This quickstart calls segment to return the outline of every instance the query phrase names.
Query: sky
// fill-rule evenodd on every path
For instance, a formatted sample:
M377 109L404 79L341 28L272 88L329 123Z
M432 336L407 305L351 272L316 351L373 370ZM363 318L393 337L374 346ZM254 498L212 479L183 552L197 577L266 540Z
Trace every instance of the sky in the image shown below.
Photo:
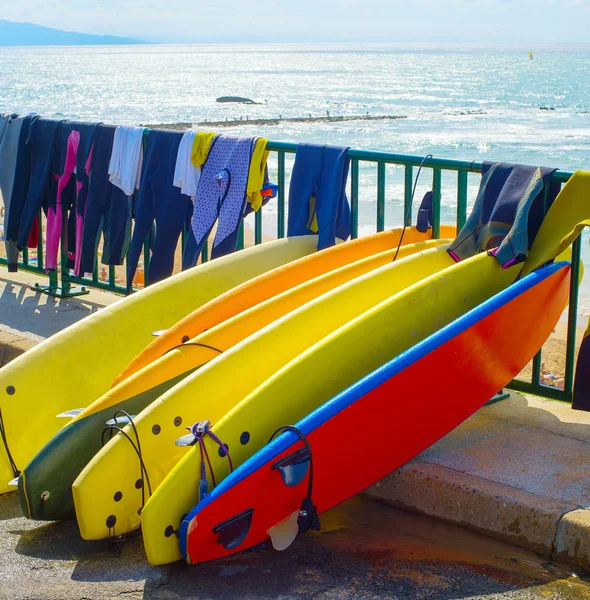
M0 0L0 19L25 21L66 30L88 33L132 36L148 41L172 43L211 42L447 42L590 43L590 0L99 0Z

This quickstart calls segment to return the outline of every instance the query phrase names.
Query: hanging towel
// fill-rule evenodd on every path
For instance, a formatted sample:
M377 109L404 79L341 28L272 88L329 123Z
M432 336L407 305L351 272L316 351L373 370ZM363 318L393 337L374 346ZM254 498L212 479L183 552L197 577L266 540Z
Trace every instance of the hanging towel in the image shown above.
M350 161L347 155L348 148L327 145L323 146L302 143L298 145L291 180L289 194L288 237L318 233L318 250L333 246L337 238L345 240L351 235L351 214L346 192L346 184Z
M182 136L181 132L161 130L152 130L149 135L146 143L140 187L136 200L135 224L127 262L127 292L131 291L132 283L146 236L155 222L156 233L152 245L152 252L146 284L154 283L171 275L174 267L174 256L183 225L188 224L192 210L192 201L173 185L174 174L178 150Z
M502 266L506 268L516 263L523 262L543 219L543 199L545 192L545 186L549 184L547 208L551 206L559 190L559 184L549 182L556 169L514 164L484 162L482 170L482 179L474 207L465 225L447 251L455 261L460 261L482 251L487 251L496 256Z
M270 182L268 171L268 165L265 165L262 187L259 193L260 195L260 202L256 201L253 207L252 198L249 197L244 216L246 217L266 205L269 201L277 196L278 192L278 186Z
M194 139L191 156L191 162L196 167L201 167L205 162L208 156L209 151L213 141L218 135L214 132L198 132Z
M17 247L20 251L25 247L32 227L37 216L39 209L43 206L47 207L48 198L53 188L50 178L51 177L54 158L55 143L58 129L63 120L56 120L37 118L32 121L29 128L28 138L26 143L30 153L30 179L18 229Z
M194 142L197 135L196 131L188 130L182 137L178 150L174 175L173 185L180 188L181 192L194 200L198 184L201 174L201 166L195 166L191 160Z
M265 175L267 172L266 166L269 153L266 148L269 140L265 138L257 138L252 155L248 179L247 192L249 207L254 212L258 211L262 206L263 200L261 192L265 181Z
M116 128L113 144L111 158L108 171L111 182L125 192L129 196L133 194L135 189L139 189L139 185L142 167L143 154L142 145L145 128L130 126L120 126Z
M104 235L102 263L109 265L122 265L130 242L131 234L131 197L127 196L124 191L110 183L108 169L116 127L107 125L98 125L94 143L90 158L90 173L87 198L84 215L80 271L84 273L93 273L101 231Z
M221 135L213 140L207 160L204 164L195 202L191 226L192 235L189 235L183 255L183 268L193 267L216 221L218 225L210 257L215 258L230 253L236 249L239 230L245 211L247 195L247 186L252 153L256 138L237 138Z

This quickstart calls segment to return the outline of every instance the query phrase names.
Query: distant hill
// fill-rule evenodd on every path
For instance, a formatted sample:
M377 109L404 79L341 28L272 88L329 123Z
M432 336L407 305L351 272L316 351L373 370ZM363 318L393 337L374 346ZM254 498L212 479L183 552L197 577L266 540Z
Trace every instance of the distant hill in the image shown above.
M0 46L31 46L54 45L118 45L143 44L147 42L131 38L106 35L94 35L60 30L37 25L26 22L14 22L0 19Z

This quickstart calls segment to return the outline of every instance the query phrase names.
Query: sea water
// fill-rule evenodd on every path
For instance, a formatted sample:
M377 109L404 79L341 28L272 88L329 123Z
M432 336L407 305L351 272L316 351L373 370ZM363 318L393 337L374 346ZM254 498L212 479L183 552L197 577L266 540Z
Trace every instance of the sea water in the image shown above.
M270 45L177 45L78 47L0 48L0 109L22 113L32 111L47 116L132 124L145 124L237 120L243 122L229 133L262 136L275 140L332 143L363 149L464 159L518 162L570 170L590 167L590 45L554 45L352 44ZM376 166L367 164L360 169L360 234L376 229ZM401 222L403 214L403 169L387 167L386 204L386 226ZM296 123L283 122L272 126L249 125L245 120L329 116L374 115L405 116L400 120ZM454 222L456 206L455 174L444 174L442 221ZM218 104L215 99L228 94L253 98L259 105ZM271 236L276 233L276 206L269 205L264 214L264 231ZM431 172L423 170L416 193L415 207L431 185ZM590 309L590 282L582 286L582 313ZM480 176L469 176L469 203L474 202ZM590 250L584 237L584 261L590 266Z

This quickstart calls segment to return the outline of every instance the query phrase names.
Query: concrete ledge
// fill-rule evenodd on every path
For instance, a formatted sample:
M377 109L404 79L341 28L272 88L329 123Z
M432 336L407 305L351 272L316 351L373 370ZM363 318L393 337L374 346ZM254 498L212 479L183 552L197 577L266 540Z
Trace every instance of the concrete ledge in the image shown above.
M37 340L6 332L0 330L0 368L37 344Z
M530 550L547 557L551 556L557 528L564 513L573 509L567 504L433 464L418 459L402 468L367 490L368 496L400 508L426 515L479 532L499 540Z
M587 569L590 567L590 510L586 509L578 509L563 515L558 527L554 545L553 556L556 560L569 563Z

